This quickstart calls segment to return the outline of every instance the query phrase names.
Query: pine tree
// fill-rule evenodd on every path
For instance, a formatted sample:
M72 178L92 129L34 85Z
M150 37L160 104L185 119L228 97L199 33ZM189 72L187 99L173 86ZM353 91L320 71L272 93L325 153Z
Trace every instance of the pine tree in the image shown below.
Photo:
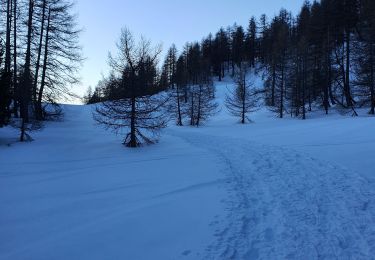
M177 49L175 45L173 44L169 49L167 53L165 61L163 67L162 77L165 77L163 81L167 88L174 88L175 86L176 62L177 64Z
M232 37L232 54L231 52L233 74L234 72L234 66L240 67L242 62L245 61L245 50L246 52L245 43L245 34L244 30L242 26L235 26L233 30Z
M247 58L250 65L250 66L255 67L255 61L257 54L257 23L255 17L252 17L250 20L247 32L246 39L246 48Z
M227 62L227 66L228 65L230 54L230 47L229 38L227 34L223 28L221 28L216 35L215 40L214 38L213 56L214 70L217 75L218 75L219 79L220 82L225 75L225 67Z

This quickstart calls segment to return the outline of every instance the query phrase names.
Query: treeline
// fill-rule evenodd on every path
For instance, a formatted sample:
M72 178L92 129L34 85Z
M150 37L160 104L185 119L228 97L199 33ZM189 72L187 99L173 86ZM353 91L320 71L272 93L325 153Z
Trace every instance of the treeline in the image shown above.
M179 55L174 45L169 51L159 78L158 90L169 88L176 90L176 95L182 95L184 101L188 102L189 86L196 85L204 81L208 83L213 75L220 80L227 75L234 76L236 71L245 63L263 73L265 83L263 96L266 104L282 118L287 114L304 119L313 106L319 107L328 113L332 106L339 106L357 115L355 108L369 106L371 115L375 113L375 77L374 73L375 59L374 45L375 41L375 0L323 0L310 3L306 1L296 17L286 10L281 10L278 16L269 19L264 15L258 20L251 18L247 28L235 25L227 28L222 28L214 35L210 34L199 43L188 43ZM96 102L114 98L109 93L109 84L101 84L90 97L89 102ZM182 124L179 118L177 124Z
M137 43L128 30L124 30L118 44L119 54L116 59L110 58L111 73L99 83L93 93L89 92L85 98L87 103L98 103L94 117L97 122L118 133L125 129L130 129L125 135L124 145L134 147L157 140L154 136L172 117L179 126L186 125L199 126L219 109L215 99L215 90L212 79L222 80L226 76L232 76L237 87L229 92L225 100L225 106L231 114L239 118L242 124L249 120L248 114L256 110L260 103L259 99L282 119L287 115L305 120L308 113L314 109L320 109L328 113L332 107L357 115L356 108L368 106L370 115L375 113L375 54L374 50L375 38L375 2L371 0L324 0L310 3L306 1L296 17L283 8L278 15L269 20L264 14L258 21L253 17L246 28L236 25L221 29L214 35L210 34L200 42L187 43L179 53L174 45L169 49L163 64L159 70L157 55L161 53L150 50L151 43L143 40ZM254 86L248 76L250 70L262 74L265 83L263 87Z
M375 2L370 0L359 1L355 0L340 1L336 0L323 0L312 4L306 2L303 6L299 15L295 18L283 9L268 25L263 18L259 40L259 59L266 71L266 79L265 90L266 104L276 109L281 118L286 113L305 119L307 111L311 111L313 103L319 106L328 114L330 107L337 104L352 111L356 115L355 107L370 106L370 113L374 114L375 101L374 90L374 54L373 49L375 41Z
M21 129L20 141L29 139L28 131L40 126L41 122L61 113L58 103L72 95L69 90L70 86L78 82L77 74L82 60L80 46L78 45L80 30L77 29L76 17L73 12L73 1L69 0L1 0L0 41L0 127L11 125Z

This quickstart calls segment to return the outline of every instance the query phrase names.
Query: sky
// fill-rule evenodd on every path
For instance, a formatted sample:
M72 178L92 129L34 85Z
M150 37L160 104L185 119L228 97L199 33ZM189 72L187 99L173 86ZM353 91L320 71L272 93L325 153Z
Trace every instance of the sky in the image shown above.
M226 27L235 23L246 27L251 16L259 18L261 14L265 14L270 18L279 12L282 7L296 14L300 9L305 0L185 0L181 1L175 0L76 0L76 11L78 15L78 22L83 31L81 35L81 44L85 59L81 72L81 84L72 90L79 95L83 95L90 85L93 89L99 80L109 72L108 62L108 52L116 53L116 45L122 28L127 27L136 36L142 35L156 44L162 44L164 51L168 49L174 42L179 50L187 42L199 41L210 33L214 33L221 27Z

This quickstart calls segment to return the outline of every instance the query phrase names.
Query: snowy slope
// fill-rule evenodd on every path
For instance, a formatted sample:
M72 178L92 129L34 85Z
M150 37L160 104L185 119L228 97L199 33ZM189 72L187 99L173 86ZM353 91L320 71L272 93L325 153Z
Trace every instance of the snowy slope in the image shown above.
M217 158L174 137L167 136L157 145L137 150L126 149L120 144L121 140L93 125L90 107L72 107L66 107L66 122L50 124L44 131L34 135L37 141L28 145L16 144L10 147L1 146L0 203L1 207L0 222L0 259L156 259L167 259L171 257L201 252L213 237L213 228L208 225L214 218L216 213L223 210L220 200L224 195L221 186L223 180L216 162Z
M225 109L202 128L178 127L171 126L165 131L159 144L137 150L126 149L120 145L122 139L95 126L91 118L91 108L86 106L66 106L65 122L49 123L47 128L34 135L36 141L30 144L14 144L6 146L15 135L8 129L0 129L0 259L306 259L372 259L375 254L375 201L374 119L364 116L354 119L333 114L327 117L316 112L310 120L277 119L268 111L262 110L251 116L255 122L244 126L237 124L236 119L229 116ZM217 99L223 101L227 87L234 87L230 79L217 84Z

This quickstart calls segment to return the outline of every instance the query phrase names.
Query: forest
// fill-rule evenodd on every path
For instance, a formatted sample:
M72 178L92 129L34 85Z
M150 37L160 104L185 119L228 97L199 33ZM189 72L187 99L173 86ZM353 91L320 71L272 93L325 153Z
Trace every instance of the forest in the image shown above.
M73 2L69 0L1 0L0 41L0 127L10 125L20 130L20 141L26 141L31 140L30 131L40 129L43 125L43 121L58 119L62 114L60 103L73 94L70 90L71 86L79 82L79 70L83 61L79 41L80 31L77 24L76 17L73 12Z
M125 126L131 129L124 142L133 147L140 143L139 138L148 143L153 142L135 126L138 117L144 117L139 127L155 133L173 118L178 126L187 123L197 127L219 109L215 99L214 79L220 81L227 76L233 77L238 86L226 99L226 107L245 124L247 114L261 104L265 105L280 118L287 116L306 119L313 108L324 110L327 115L332 108L357 117L357 109L367 107L371 115L375 115L375 50L375 2L370 0L324 0L311 2L306 1L297 15L293 15L283 8L276 17L252 17L246 27L237 24L220 29L214 34L210 34L199 42L188 42L179 52L174 44L168 50L163 64L159 66L159 59L162 52L161 48L144 39L136 41L129 29L123 29L118 46L118 54L109 58L110 73L100 81L94 90L89 89L84 99L86 104L101 103L94 114L95 120L116 132ZM78 40L80 31L77 27L75 16L71 13L72 3L67 0L2 0L2 11L0 49L1 82L0 97L0 126L13 125L21 130L21 140L25 139L28 131L42 126L41 122L55 117L61 113L58 103L65 97L70 95L69 86L78 82L77 74L82 58ZM245 79L250 70L261 74L265 81L264 86L253 86ZM161 92L168 93L166 98Z

